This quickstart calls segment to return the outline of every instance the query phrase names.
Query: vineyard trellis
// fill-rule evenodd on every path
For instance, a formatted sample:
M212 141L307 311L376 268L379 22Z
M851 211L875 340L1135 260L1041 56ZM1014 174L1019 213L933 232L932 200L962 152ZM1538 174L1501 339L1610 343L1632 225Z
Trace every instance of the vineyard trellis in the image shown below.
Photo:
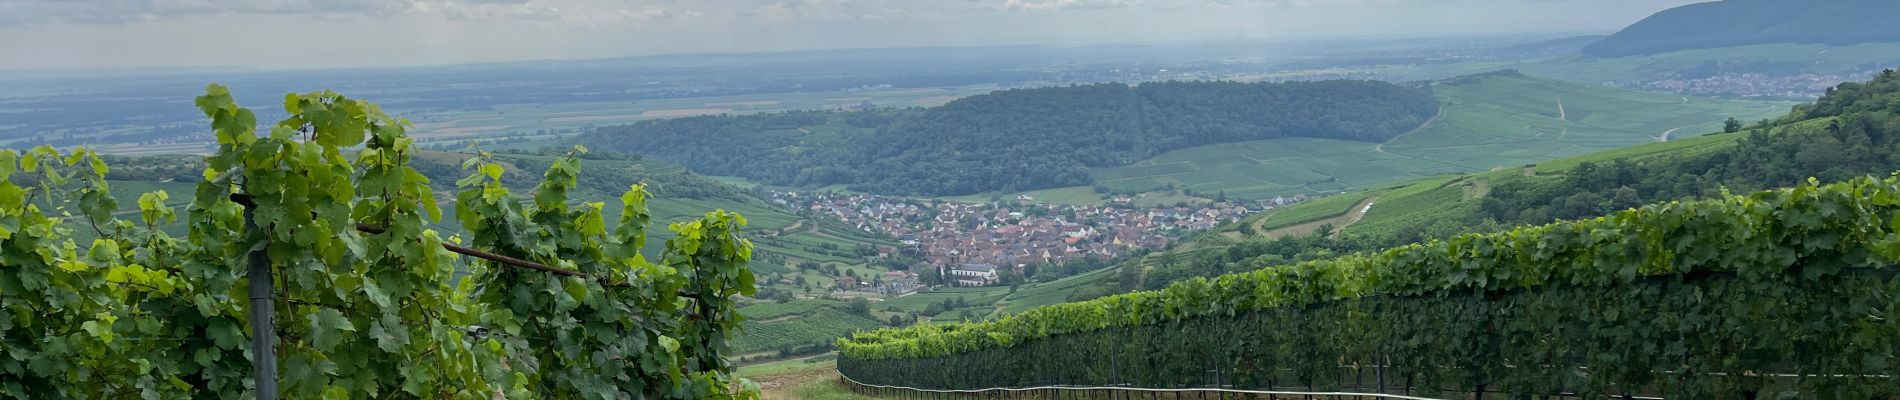
M179 219L162 191L140 196L138 222L117 220L102 158L83 147L67 155L46 146L22 153L0 150L0 356L0 398L270 398L280 394L290 398L751 398L757 388L733 377L727 341L740 320L733 297L752 293L751 244L737 235L745 219L723 211L668 226L675 233L656 262L639 253L646 240L646 192L636 184L622 196L619 221L605 221L600 202L569 203L581 165L574 153L555 161L525 204L499 181L505 167L482 153L463 164L473 175L458 182L455 216L468 236L443 239L424 223L442 216L428 180L408 165L415 143L403 133L408 121L388 117L371 103L327 92L286 95L286 117L259 136L255 115L214 84L196 102L210 120L218 142L184 220L188 235L174 238L163 227ZM91 246L82 251L72 233L90 227ZM461 263L450 254L470 255L480 261ZM33 173L20 184L15 172Z
M1595 219L1459 237L1369 254L1178 283L1165 289L1042 308L991 321L866 332L841 341L840 372L866 384L949 390L1062 386L1339 390L1432 396L1448 393L1499 393L1509 396L1662 396L1672 398L1756 398L1795 394L1817 398L1874 398L1900 395L1900 380L1894 379L1900 347L1900 281L1890 267L1900 260L1900 179L1862 179L1832 185L1807 184L1792 188L1703 201L1657 204ZM1360 373L1376 373L1377 382L1366 382Z

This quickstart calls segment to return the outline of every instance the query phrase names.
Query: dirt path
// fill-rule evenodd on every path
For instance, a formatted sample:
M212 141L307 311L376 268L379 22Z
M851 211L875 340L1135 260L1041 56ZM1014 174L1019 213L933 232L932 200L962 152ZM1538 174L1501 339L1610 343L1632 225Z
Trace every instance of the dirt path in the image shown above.
M799 219L794 221L794 223L787 226L778 230L776 236L782 236L792 232L797 232L803 225L805 221L803 219Z
M750 323L770 323L779 322L797 319L803 317L803 315L794 314L792 315L785 315L762 320L750 320L744 321Z
M1409 134L1421 131L1431 126L1445 116L1446 112L1446 107L1441 104L1436 115L1426 121L1418 127L1391 138L1384 142L1377 144L1374 149L1376 152L1385 153L1383 148L1386 144L1396 140Z
M839 377L837 371L834 367L825 367L808 369L789 373L757 377L752 378L760 385L762 400L776 400L780 399L789 400L800 399L795 390L809 384L835 380Z
M1369 197L1357 203L1345 213L1337 216L1270 230L1263 230L1262 236L1273 239L1291 236L1308 235L1318 231L1319 227L1329 224L1333 225L1335 237L1347 227L1353 225L1363 218L1378 197ZM1267 219L1263 218L1255 224L1264 224Z
M1558 119L1562 120L1567 121L1567 114L1563 103L1562 94L1559 94L1555 96L1556 98L1557 106L1559 113Z
M1679 127L1677 128L1670 129L1664 132L1660 135L1656 137L1659 142L1666 142L1670 140L1670 136L1675 132L1686 127Z

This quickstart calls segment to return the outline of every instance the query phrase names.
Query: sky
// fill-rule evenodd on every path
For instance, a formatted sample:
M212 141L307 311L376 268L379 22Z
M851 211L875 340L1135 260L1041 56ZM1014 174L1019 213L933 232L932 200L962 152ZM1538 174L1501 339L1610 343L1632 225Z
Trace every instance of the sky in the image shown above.
M785 51L848 48L1011 45L1080 45L1110 43L1174 43L1215 40L1291 40L1336 37L1413 37L1566 32L1611 32L1661 10L1701 0L0 0L0 69L104 69L181 66L227 66L265 68L315 68L450 64L539 59L585 59L673 53Z

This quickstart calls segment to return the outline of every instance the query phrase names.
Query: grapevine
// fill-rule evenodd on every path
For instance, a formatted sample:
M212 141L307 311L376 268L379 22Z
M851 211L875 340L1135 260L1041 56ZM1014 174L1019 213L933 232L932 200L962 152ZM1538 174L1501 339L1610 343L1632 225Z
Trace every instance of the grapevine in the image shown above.
M387 116L375 104L326 91L284 96L286 117L258 136L256 114L236 104L227 88L213 85L195 102L210 120L218 145L183 217L188 235L175 239L159 228L181 217L166 205L169 192L141 194L137 221L117 220L103 161L91 150L0 150L0 272L0 398L232 398L253 396L251 336L277 336L281 395L288 398L750 398L757 394L732 378L723 345L739 323L732 296L751 294L750 243L738 236L743 217L717 210L702 220L677 224L659 264L638 255L648 223L644 190L635 185L622 198L623 216L611 226L600 217L604 203L569 204L564 192L579 177L580 161L571 155L552 166L529 207L499 184L499 168L482 157L471 158L455 217L468 227L472 244L512 257L581 273L568 276L456 257L442 245L461 241L425 227L443 216L428 180L408 164L416 149L403 120ZM276 332L250 332L244 262L253 249L266 253L275 279Z
M1373 364L1421 386L1420 392L1498 390L1524 395L1571 393L1626 394L1655 389L1676 398L1736 398L1789 391L1839 398L1883 397L1900 394L1900 381L1887 378L1895 365L1900 283L1887 268L1900 260L1900 177L1797 187L1705 201L1656 204L1599 218L1459 237L1372 253L1181 282L1163 289L1041 308L991 321L874 331L840 340L842 372L868 383L931 388L999 387L1030 384L1107 385L1137 382L1154 387L1227 385L1342 388L1341 369ZM978 365L1029 365L1049 367L984 369Z

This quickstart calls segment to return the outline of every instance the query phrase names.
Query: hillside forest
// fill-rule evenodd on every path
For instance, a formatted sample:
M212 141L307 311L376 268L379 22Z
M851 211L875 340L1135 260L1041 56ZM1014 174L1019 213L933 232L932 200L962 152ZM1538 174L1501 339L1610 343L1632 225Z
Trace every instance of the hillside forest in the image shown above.
M575 140L581 143L679 163L703 174L737 176L770 184L808 187L841 184L865 192L914 195L955 195L999 191L1005 192L1092 184L1087 168L1127 165L1170 150L1202 145L1291 137L1324 138L1380 142L1418 127L1438 112L1438 103L1426 89L1369 81L1325 81L1280 83L1185 82L1144 83L1137 86L1115 83L1009 90L964 98L936 108L842 112L802 112L741 116L711 116L649 121L598 129ZM821 123L827 119L844 119L848 127L837 132L816 132L798 127Z

